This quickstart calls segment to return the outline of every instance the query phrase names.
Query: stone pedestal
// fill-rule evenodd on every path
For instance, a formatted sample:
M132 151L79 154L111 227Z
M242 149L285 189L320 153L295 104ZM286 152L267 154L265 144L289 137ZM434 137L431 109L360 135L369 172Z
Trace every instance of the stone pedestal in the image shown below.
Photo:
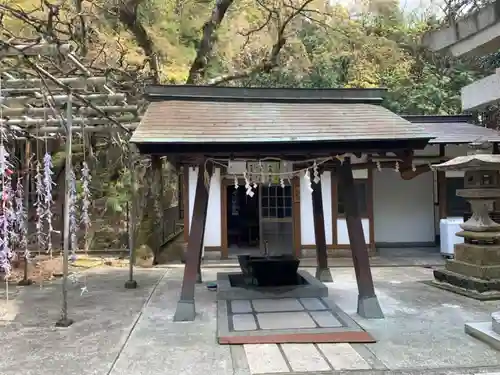
M497 186L498 172L483 171L466 172L465 189L458 190L457 195L463 197L469 201L473 214L469 220L460 225L463 230L455 235L465 238L465 243L455 245L455 258L446 262L445 269L434 271L434 285L469 297L481 300L500 300L500 225L490 218L489 212L500 195L500 190ZM487 185L486 182L490 182L495 185Z
M446 261L445 269L434 270L434 285L473 298L481 300L495 300L500 299L500 245L498 242L500 239L500 233L496 232L477 232L463 231L456 234L467 239L467 243L459 244L455 245L455 259Z

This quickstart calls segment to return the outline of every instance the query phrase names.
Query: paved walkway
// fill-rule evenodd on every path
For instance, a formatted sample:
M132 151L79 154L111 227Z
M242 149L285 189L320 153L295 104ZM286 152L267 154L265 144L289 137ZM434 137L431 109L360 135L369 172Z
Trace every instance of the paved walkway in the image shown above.
M55 329L53 324L59 316L60 287L57 283L43 288L33 287L25 289L7 303L0 299L0 336L3 340L0 368L1 375L47 375L56 373L81 375L156 375L169 373L190 375L323 374L391 374L395 375L484 374L500 374L500 353L463 333L463 322L488 320L490 312L500 308L497 302L478 302L437 289L418 282L432 278L432 270L416 267L400 268L375 268L373 272L381 305L387 319L368 321L356 316L356 285L352 268L339 268L332 270L335 282L330 285L330 294L337 304L379 340L376 344L305 344L221 346L216 343L216 317L215 294L198 285L196 298L198 315L196 322L173 323L172 318L180 290L182 270L178 268L142 270L136 273L140 288L136 290L125 290L126 271L115 269L92 271L88 276L88 292L80 296L80 285L74 285L70 294L70 313L76 324L67 329ZM207 281L215 279L217 269L205 269L202 274Z

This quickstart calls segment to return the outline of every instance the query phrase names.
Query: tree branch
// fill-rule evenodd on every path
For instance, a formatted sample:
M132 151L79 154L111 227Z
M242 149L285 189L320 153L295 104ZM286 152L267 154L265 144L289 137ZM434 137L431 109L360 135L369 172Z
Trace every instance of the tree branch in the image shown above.
M203 33L199 45L195 59L191 65L188 77L185 84L193 84L198 82L203 75L208 64L209 56L212 51L215 38L215 34L222 22L229 7L233 4L234 0L216 0L216 3L209 20L203 25Z
M142 23L138 20L138 7L144 0L126 0L119 5L118 16L121 23L126 26L130 33L135 37L137 44L141 47L148 59L149 64L153 77L154 83L160 83L160 70L157 53L156 55L153 41Z
M260 64L245 70L231 74L224 75L214 78L209 81L209 85L220 85L232 81L249 77L257 74L270 72L279 65L279 55L286 42L285 32L287 27L293 19L305 10L305 8L314 0L305 0L300 7L296 8L281 24L278 30L276 40L271 49L268 55Z

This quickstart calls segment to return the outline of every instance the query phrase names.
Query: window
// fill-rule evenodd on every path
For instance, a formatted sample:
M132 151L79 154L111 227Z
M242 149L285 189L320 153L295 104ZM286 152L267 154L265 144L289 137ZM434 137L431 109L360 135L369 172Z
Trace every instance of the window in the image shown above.
M447 216L453 216L462 217L466 213L470 211L469 205L465 199L456 195L456 189L464 189L464 178L460 177L461 178L446 178L446 210Z
M360 214L363 218L368 216L368 179L358 179L354 181L355 187L358 198L358 206ZM344 200L344 188L342 183L338 183L338 215L345 215Z
M286 186L283 188L280 186L262 186L262 218L288 218L292 217L292 190L291 186Z

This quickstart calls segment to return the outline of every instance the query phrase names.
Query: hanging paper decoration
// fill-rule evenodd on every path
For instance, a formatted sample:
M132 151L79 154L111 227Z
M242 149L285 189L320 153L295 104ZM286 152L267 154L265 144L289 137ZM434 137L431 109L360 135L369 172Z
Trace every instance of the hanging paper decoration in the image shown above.
M414 163L412 161L412 171L415 172L416 171L416 167Z
M234 175L234 186L235 190L237 190L239 186L238 181L238 179L236 175Z
M336 157L340 162L341 166L342 165L345 159L345 156L343 155L337 155Z
M204 173L204 182L207 189L209 188L210 184L210 176L208 171L207 170L206 166L205 164Z
M81 217L80 222L84 225L86 232L90 228L91 224L90 216L89 214L89 210L91 203L90 198L91 200L90 184L92 180L92 177L87 163L84 161L82 164L81 176L82 190L82 196Z
M51 210L53 202L52 189L55 184L52 179L53 172L52 169L53 168L52 159L50 153L46 152L44 156L44 170L43 175L44 197L44 210L45 210L43 215L47 223L48 230L47 233L47 252L52 255L52 234L53 230L52 223L52 219L53 215Z
M315 184L318 184L320 181L318 166L316 162L317 161L314 161L313 168L313 174L314 178L313 180Z
M15 204L15 192L12 188L12 180L11 176L13 172L9 167L6 171L6 175L4 194L7 197L5 214L7 219L9 231L9 243L11 248L18 244L19 238L19 233L17 229L17 215L14 204Z
M396 161L395 164L395 171L398 172L399 172L400 164L399 166L399 161Z
M14 256L10 246L11 226L12 223L8 221L12 218L11 192L11 182L12 166L8 159L9 155L3 144L3 134L1 134L2 140L0 147L0 173L2 185L1 187L2 191L2 200L0 216L0 269L8 276L11 270L11 261Z
M382 170L381 166L381 162L380 161L376 161L376 167L378 171L381 171Z
M245 182L246 195L252 197L254 196L248 175L247 171L244 171L243 174Z
M77 240L77 229L78 229L76 208L77 206L76 181L76 177L73 168L72 168L69 173L69 229L71 245L71 260L74 261L76 260Z
M43 177L42 170L40 162L37 162L36 166L35 185L35 189L36 197L34 205L36 208L36 221L35 225L36 229L36 234L37 242L39 249L43 249L45 246L45 240L43 232L44 228L43 221L43 217L45 210L44 206L45 198L44 199L45 191L43 181Z
M280 178L280 184L281 188L285 188L285 183L283 178Z

